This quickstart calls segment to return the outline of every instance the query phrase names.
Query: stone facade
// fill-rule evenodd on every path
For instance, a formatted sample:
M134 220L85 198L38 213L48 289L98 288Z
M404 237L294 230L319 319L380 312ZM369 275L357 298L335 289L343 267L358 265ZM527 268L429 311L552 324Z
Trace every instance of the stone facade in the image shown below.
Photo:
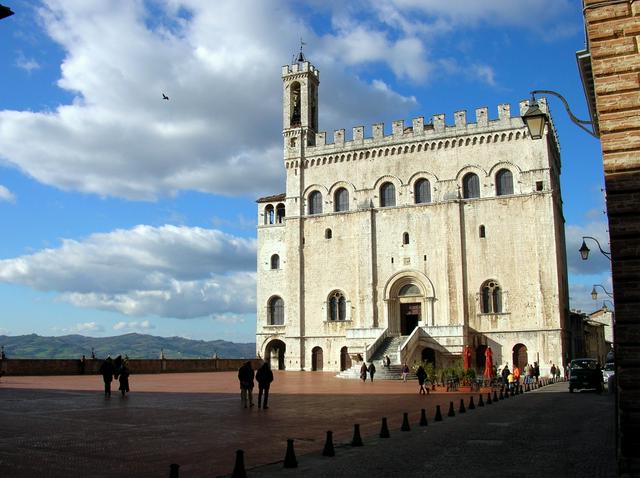
M283 67L284 166L287 174L286 193L258 199L257 352L276 367L294 370L342 370L359 356L368 361L376 358L382 345L392 337L402 337L389 355L395 364L428 358L441 368L460 358L464 345L473 348L472 363L482 372L485 347L491 346L495 364L564 363L568 338L564 331L569 308L558 143L552 124L541 141L532 141L520 117L511 115L509 104L498 105L498 118L490 119L487 107L475 110L475 122L468 122L466 111L457 111L451 126L443 114L434 115L429 122L416 117L410 125L395 120L389 133L382 124L374 124L368 137L363 126L354 127L349 139L343 129L334 132L332 143L317 128L319 71L307 61ZM529 106L526 100L519 105L521 115ZM547 112L544 98L540 107Z
M640 257L640 3L636 0L583 0L587 38L586 54L590 54L590 75L582 75L588 97L593 100L592 111L599 125L603 157L612 261L612 274L616 312L614 331L615 341L617 399L617 443L618 471L621 476L640 476L640 459L636 451L640 448L640 353L640 317L637 312L640 305Z

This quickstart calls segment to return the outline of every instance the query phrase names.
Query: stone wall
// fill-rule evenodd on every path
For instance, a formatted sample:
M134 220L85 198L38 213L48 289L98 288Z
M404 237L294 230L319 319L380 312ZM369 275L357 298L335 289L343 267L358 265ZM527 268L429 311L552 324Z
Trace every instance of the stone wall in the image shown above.
M612 259L613 284L616 309L616 320L614 329L617 385L618 471L621 476L637 476L640 472L640 459L636 451L640 448L640 316L638 312L640 303L640 186L640 1L634 0L615 2L599 0L584 0L588 45L592 58L593 79L602 145Z
M209 372L232 371L237 369L248 359L129 359L129 366L132 373L139 374L166 373ZM6 375L20 376L33 375L78 375L83 373L81 361L77 359L9 359L0 361L0 370ZM95 360L87 359L84 366L84 374L97 374L103 360ZM259 361L253 358L252 363L254 370L259 366Z

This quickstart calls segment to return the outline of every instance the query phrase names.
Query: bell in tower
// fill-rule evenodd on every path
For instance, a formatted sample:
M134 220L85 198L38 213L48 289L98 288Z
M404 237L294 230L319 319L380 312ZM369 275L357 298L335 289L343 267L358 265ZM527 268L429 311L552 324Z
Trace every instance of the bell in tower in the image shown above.
M283 66L283 130L302 128L307 138L313 137L318 130L318 99L319 71L306 59L301 47L300 51L291 64Z

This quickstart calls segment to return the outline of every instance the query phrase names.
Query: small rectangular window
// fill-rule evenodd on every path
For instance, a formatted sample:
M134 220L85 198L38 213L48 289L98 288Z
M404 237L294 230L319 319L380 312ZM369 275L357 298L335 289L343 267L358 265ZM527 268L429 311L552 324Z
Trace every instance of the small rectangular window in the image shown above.
M543 191L543 181L536 181L536 191Z
M392 256L391 261L392 265L394 263L394 259Z

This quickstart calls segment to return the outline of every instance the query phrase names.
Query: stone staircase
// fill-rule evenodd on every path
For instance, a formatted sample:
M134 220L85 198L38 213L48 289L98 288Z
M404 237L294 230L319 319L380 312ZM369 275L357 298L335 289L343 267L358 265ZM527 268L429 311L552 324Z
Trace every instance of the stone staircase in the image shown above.
M376 372L374 376L374 380L402 380L402 364L398 363L398 349L407 338L407 336L386 337L371 357L376 367ZM337 376L338 378L353 379L359 379L362 362L355 362L352 367L341 372ZM383 359L388 354L392 362L388 368L383 366ZM415 373L410 372L407 379L416 379Z

